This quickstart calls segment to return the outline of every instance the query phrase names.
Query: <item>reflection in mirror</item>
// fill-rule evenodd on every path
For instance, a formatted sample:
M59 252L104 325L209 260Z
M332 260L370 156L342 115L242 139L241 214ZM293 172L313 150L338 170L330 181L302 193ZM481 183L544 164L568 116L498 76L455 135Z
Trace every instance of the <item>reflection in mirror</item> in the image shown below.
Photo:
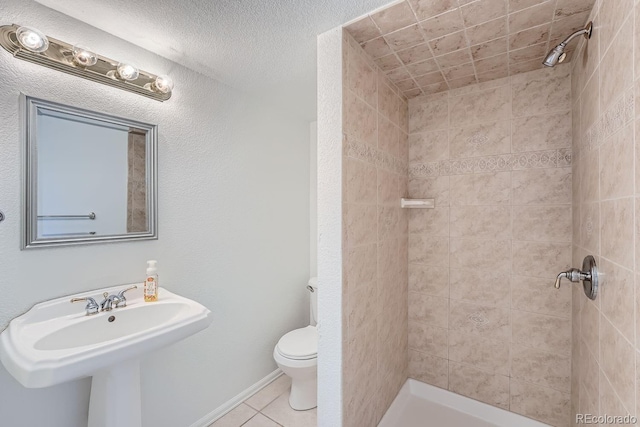
M26 183L26 238L24 247L143 238L156 238L155 219L155 126L85 111L25 97L27 108L26 138L27 168Z

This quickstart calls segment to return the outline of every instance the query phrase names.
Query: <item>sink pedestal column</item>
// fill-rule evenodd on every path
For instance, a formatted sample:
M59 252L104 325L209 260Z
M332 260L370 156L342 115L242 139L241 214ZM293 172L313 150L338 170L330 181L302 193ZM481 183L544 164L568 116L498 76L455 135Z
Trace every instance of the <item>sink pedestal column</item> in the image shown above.
M142 427L141 411L140 372L140 361L136 359L116 364L109 369L101 371L95 374L92 379L88 423L88 427Z

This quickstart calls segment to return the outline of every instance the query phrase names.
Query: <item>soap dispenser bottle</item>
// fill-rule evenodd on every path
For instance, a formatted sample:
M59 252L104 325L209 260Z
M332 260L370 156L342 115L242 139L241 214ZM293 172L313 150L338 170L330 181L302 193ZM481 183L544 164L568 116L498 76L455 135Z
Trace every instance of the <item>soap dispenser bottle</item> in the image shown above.
M147 261L146 278L144 286L144 298L145 302L157 301L158 297L158 286L157 263L156 259Z

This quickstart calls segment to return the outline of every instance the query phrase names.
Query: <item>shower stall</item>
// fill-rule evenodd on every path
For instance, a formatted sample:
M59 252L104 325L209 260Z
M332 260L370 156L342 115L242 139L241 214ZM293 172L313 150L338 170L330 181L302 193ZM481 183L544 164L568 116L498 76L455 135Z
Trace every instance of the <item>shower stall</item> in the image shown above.
M630 3L556 0L523 2L498 0L450 1L407 0L396 3L319 36L319 279L325 285L320 296L321 351L339 349L339 358L319 361L319 376L332 392L320 390L319 425L393 426L402 414L402 399L416 390L464 413L482 403L475 415L491 425L534 425L571 426L581 414L636 415L636 389L635 195L640 189L634 176L634 78L633 30L636 7ZM593 255L601 274L597 299L591 300L574 283L553 287L559 272L581 266L586 255ZM434 199L434 208L402 209L400 199ZM440 425L427 414L420 426ZM497 417L480 415L486 408L496 408Z

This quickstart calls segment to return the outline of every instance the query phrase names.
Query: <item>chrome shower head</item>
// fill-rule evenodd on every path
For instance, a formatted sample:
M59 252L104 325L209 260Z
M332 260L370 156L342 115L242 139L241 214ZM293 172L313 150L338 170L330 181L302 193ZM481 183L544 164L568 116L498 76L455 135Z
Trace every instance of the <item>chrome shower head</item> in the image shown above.
M556 46L548 53L543 62L543 65L550 67L552 67L564 61L567 55L564 51L568 43L574 38L582 34L587 40L591 37L592 33L592 23L590 20L587 24L584 29L579 30L575 32L569 36L559 44Z

